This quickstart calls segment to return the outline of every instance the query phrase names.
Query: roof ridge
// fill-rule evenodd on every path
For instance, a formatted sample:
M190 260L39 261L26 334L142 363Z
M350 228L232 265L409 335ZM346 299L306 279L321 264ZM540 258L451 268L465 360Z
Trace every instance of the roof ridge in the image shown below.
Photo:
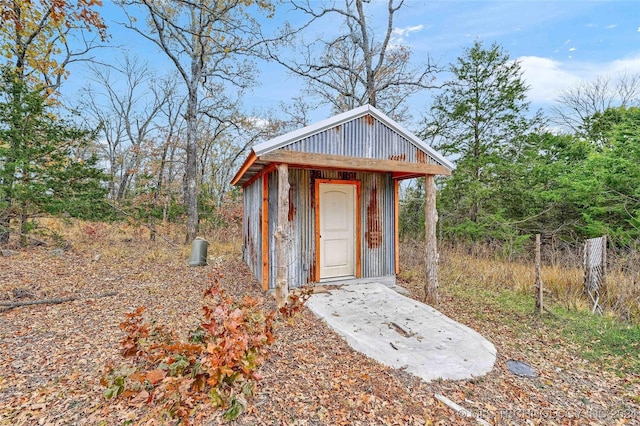
M281 148L300 140L322 132L328 129L356 119L369 114L408 140L417 147L451 170L456 167L451 162L393 119L369 104L367 104L318 122L279 136L253 146L252 149L256 156L260 156Z

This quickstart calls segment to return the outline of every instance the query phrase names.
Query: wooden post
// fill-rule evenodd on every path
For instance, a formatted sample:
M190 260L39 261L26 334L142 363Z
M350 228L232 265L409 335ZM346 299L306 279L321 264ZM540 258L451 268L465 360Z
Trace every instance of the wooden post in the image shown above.
M541 316L544 308L543 303L543 284L541 278L541 237L538 233L536 236L535 256L536 278L535 284L536 294L536 308Z
M394 246L394 251L395 273L397 276L400 272L400 262L399 233L399 213L400 209L399 204L399 182L396 178L394 181Z
M602 248L601 269L602 273L601 274L601 286L604 287L606 286L607 268L607 236L603 234L602 239Z
M275 291L276 305L278 309L286 305L288 298L288 278L289 273L288 266L289 240L290 242L288 218L289 198L288 164L280 164L277 166L278 184L277 226L275 234L275 246L277 263L275 285Z
M436 191L434 175L425 175L425 232L426 268L425 295L424 302L435 306L439 301L437 268L438 262L437 240L436 231L438 217L436 207Z
M269 173L263 173L262 178L262 220L261 227L262 249L262 287L263 291L267 291L269 288L270 279L269 275L270 273L269 258L269 230L268 226L269 220Z

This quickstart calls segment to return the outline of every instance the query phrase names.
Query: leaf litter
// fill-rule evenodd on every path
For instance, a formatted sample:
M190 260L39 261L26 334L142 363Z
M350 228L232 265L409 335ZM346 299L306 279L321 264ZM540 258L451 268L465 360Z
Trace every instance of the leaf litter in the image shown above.
M426 382L405 372L386 367L358 353L305 308L291 321L277 323L269 357L259 372L262 377L245 411L233 424L244 425L424 425L477 424L475 418L465 417L434 398L439 393L490 424L601 425L640 423L640 379L637 374L616 375L580 358L578 350L550 333L520 333L488 308L480 320L475 311L482 308L451 297L444 297L438 310L476 330L493 342L499 352L495 367L488 375L471 380ZM105 399L100 381L107 363L120 361L120 341L124 334L118 327L125 313L146 305L149 318L156 318L176 333L185 335L199 325L203 293L207 289L210 266L188 267L186 253L162 242L152 243L139 239L111 242L106 250L97 245L75 248L55 256L42 247L21 250L0 260L0 300L13 301L16 288L40 299L81 296L78 300L52 305L22 306L0 314L0 356L4 362L0 374L0 424L24 425L175 424L173 420L151 409L143 397L121 402ZM275 306L271 297L262 293L238 254L226 254L220 268L226 277L220 282L231 295L265 296L269 309ZM204 404L192 413L193 424L225 424L220 411ZM540 376L534 380L513 375L504 363L511 359L524 361L535 367ZM91 299L92 295L114 292L114 296ZM535 321L523 315L521 322ZM418 290L408 288L418 298Z

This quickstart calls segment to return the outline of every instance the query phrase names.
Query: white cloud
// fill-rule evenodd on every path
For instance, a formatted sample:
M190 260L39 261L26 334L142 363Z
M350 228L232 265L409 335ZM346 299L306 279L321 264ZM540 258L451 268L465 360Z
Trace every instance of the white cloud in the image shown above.
M393 30L393 34L394 34L401 37L408 36L410 33L422 30L425 27L421 24L419 25L406 27L404 28L396 28Z
M568 50L571 52L578 50L574 47L572 47Z
M530 100L534 102L546 103L554 101L558 96L560 92L574 85L580 81L580 78L563 69L563 64L552 59L533 56L525 56L518 59L522 67L524 79L530 87L529 96Z
M420 24L420 25L411 26L402 28L394 28L392 32L392 36L390 42L391 47L406 44L406 39L413 33L418 32L424 29L424 25Z
M271 123L269 120L263 118L257 117L248 117L249 122L250 122L256 127L260 129L263 129L268 127Z
M549 58L533 56L525 56L518 58L523 71L523 78L530 87L529 97L532 102L539 103L553 103L562 91L570 89L583 81L593 81L599 76L608 76L615 77L623 73L632 74L640 74L640 54L634 57L630 57L605 63L580 62L576 61L562 62Z
M640 74L640 55L636 56L618 60L612 62L606 66L601 74L605 74L614 75L622 73L635 74Z
M614 24L607 26L606 29L613 29L617 27L617 24Z

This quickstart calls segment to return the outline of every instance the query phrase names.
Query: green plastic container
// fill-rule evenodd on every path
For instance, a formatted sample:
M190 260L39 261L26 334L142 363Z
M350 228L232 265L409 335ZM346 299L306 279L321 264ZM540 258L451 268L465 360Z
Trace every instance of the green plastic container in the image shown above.
M207 256L208 242L202 238L198 237L192 242L190 257L188 262L189 266L202 266L207 265Z

